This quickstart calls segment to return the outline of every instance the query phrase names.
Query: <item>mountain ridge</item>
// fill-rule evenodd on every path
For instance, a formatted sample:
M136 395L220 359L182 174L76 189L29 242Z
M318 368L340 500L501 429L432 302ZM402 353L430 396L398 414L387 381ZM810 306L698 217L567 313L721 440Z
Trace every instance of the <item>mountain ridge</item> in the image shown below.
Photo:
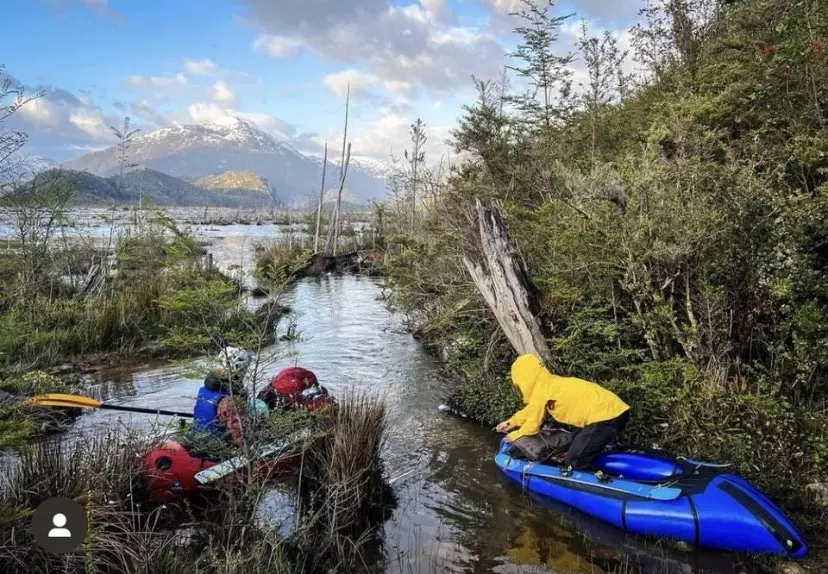
M317 202L322 172L322 158L303 153L290 143L276 139L248 121L238 118L229 118L219 123L170 126L136 137L127 149L130 161L177 178L191 181L232 171L245 171L252 172L267 180L278 197L291 207L309 207ZM349 168L346 188L350 196L363 203L386 196L385 176L377 166L357 160ZM118 172L120 166L117 145L96 151L64 163L63 168L88 172L101 177L109 177ZM328 174L338 173L339 165L328 159ZM327 177L326 193L336 185L335 178Z
M86 171L58 168L46 170L35 176L35 184L47 185L58 180L67 181L75 186L75 194L70 203L76 205L97 205L110 203L121 204L134 203L147 198L152 203L158 205L189 207L200 207L209 206L239 208L264 208L281 207L281 202L271 194L265 193L260 189L247 189L243 188L223 189L201 187L197 185L144 166L139 166L124 174L123 181L118 174L110 177L101 177Z

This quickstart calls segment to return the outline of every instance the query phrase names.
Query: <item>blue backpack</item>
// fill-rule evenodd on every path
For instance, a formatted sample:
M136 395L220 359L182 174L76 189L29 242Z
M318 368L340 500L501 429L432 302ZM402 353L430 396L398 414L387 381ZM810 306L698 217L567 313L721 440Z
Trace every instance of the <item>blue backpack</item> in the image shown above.
M210 390L203 386L198 393L194 408L194 423L190 432L195 436L206 438L212 438L221 440L226 430L217 415L218 407L221 400L230 394L227 392Z

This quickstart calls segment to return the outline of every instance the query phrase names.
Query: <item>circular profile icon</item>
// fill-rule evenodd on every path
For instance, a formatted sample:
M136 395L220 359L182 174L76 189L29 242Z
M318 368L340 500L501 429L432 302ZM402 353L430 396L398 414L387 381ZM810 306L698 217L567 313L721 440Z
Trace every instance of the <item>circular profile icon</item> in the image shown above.
M76 549L85 538L88 530L87 518L83 507L72 500L64 497L54 497L46 500L38 506L32 517L31 528L36 542L46 551L57 554L69 553Z

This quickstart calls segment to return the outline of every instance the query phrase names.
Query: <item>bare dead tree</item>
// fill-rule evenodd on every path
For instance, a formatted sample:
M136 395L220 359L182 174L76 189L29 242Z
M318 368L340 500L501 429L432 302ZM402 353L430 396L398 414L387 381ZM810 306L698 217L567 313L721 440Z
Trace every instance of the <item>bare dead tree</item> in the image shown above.
M319 200L317 211L315 236L314 241L314 253L318 253L318 246L320 234L321 216L324 197L327 164L328 146L326 141L324 146L323 169Z
M336 255L340 229L339 212L339 205L346 179L351 155L351 142L348 142L344 166L340 179L337 197L337 222L334 231L334 235L332 255Z
M347 140L347 136L349 113L350 89L350 83L348 83L346 95L345 122L343 134L342 149L340 168L340 183L333 215L328 230L325 252L326 257L335 254L336 247L335 243L338 237L338 233L341 204L341 198L350 157L350 144L346 144Z

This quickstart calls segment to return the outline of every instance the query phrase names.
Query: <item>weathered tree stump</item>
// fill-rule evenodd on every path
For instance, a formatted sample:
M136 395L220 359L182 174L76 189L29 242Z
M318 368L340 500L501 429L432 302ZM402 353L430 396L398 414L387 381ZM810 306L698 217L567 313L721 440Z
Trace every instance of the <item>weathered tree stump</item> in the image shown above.
M551 353L545 339L548 331L539 319L541 308L541 293L528 274L516 246L509 236L502 209L499 204L493 202L486 206L477 198L476 205L481 252L477 257L464 256L463 261L477 288L494 314L502 330L518 354L535 354L551 367L552 360Z

